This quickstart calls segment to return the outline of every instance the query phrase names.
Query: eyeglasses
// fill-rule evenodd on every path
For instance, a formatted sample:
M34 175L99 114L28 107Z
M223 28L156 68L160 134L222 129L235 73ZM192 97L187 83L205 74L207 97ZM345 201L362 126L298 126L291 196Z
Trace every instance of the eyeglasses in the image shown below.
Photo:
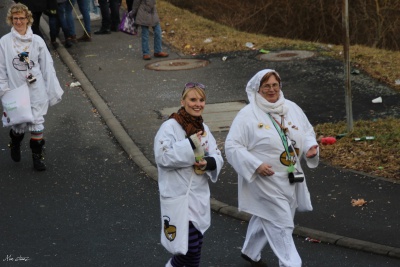
M15 21L19 21L17 20L21 21L21 22L26 20L26 17L13 17L14 22Z
M201 84L202 83L192 82L188 82L190 83L186 83L183 91L182 94L183 95L187 89L189 89L197 87L202 89L205 90L205 85Z
M277 89L279 88L279 84L278 83L274 83L272 84L264 84L260 86L260 88L265 89Z

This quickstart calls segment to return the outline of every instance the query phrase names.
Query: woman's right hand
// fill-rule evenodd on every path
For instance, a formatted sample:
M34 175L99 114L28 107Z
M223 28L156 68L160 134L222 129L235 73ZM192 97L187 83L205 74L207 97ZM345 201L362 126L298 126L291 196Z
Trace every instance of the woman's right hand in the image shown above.
M272 171L272 166L265 163L262 163L256 170L257 174L258 174L262 176L270 176L275 174L273 170Z

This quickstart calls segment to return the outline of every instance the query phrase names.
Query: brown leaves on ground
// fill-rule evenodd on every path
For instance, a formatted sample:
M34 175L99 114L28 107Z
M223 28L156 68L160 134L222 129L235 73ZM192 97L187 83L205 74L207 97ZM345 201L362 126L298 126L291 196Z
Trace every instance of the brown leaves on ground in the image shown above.
M361 198L362 199L359 199L355 200L357 199L352 199L352 201L351 202L353 207L359 206L359 207L363 206L367 204L367 200L366 202L365 200Z

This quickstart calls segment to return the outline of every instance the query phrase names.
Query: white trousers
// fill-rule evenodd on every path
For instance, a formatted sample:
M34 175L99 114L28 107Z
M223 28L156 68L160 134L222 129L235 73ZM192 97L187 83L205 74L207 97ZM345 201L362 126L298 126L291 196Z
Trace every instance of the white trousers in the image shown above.
M301 259L297 251L292 237L293 229L292 227L286 227L284 228L276 226L269 221L257 216L253 215L249 223L245 241L241 252L255 261L259 261L261 258L261 251L268 242L275 255L279 258L279 267L301 267L302 263Z

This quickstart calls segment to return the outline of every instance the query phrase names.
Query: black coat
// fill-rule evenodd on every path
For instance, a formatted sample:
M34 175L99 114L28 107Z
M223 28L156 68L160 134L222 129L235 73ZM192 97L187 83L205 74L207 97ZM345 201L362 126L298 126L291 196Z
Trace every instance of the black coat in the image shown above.
M57 8L57 0L16 0L15 2L21 3L27 6L31 12L43 12L47 10L56 10Z

